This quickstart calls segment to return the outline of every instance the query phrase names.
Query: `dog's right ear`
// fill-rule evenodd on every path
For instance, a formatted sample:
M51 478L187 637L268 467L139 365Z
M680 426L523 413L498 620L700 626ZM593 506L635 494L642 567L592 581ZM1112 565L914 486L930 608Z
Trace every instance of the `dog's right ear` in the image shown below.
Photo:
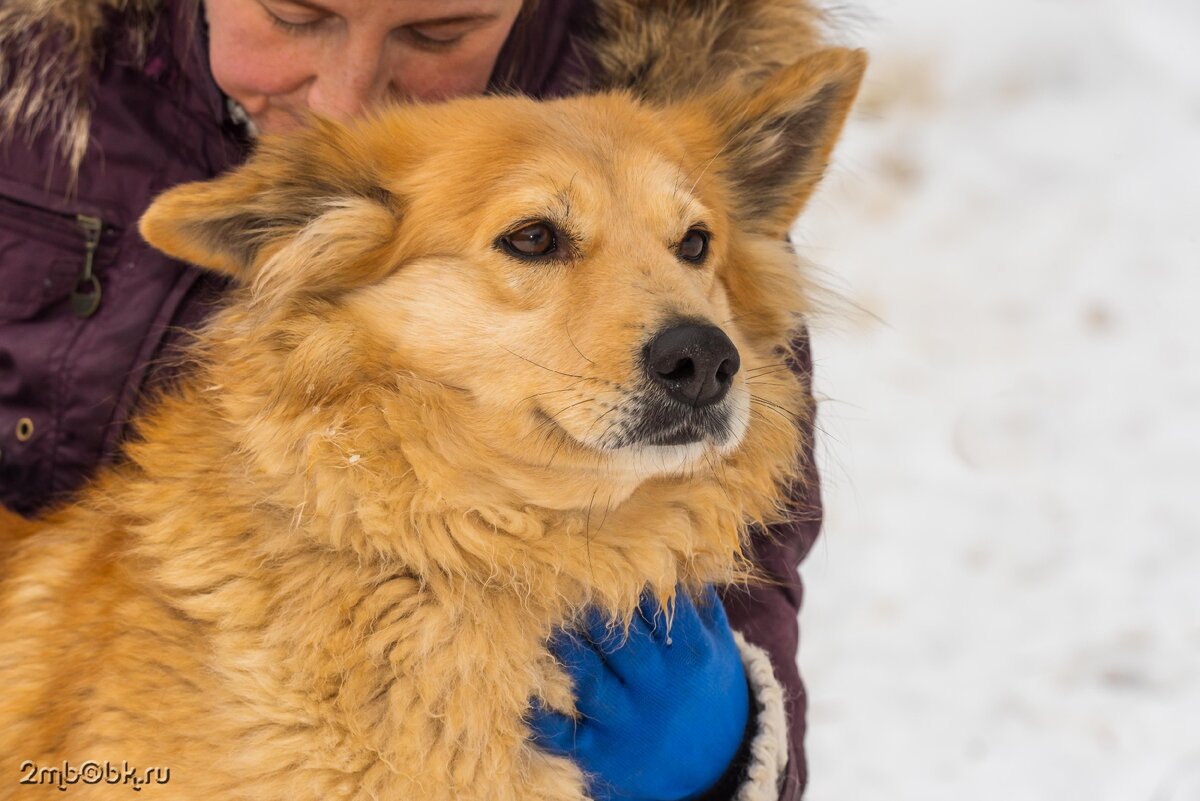
M824 173L847 116L857 94L867 64L864 51L832 47L813 52L774 75L751 92L735 85L713 97L712 111L718 124L720 172L724 173L735 194L735 212L746 225L778 238L785 235Z
M398 202L382 185L376 156L358 133L338 123L314 118L306 129L289 136L264 138L253 157L244 165L216 179L177 186L157 197L139 221L139 230L146 241L159 250L188 263L229 275L244 283L264 280L259 268L267 258L319 218L352 205L398 217Z

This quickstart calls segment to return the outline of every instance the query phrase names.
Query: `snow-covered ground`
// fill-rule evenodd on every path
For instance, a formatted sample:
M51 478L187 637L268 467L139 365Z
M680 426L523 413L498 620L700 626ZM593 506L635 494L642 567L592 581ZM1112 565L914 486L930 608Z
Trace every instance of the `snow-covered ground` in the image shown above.
M796 230L799 241L843 300L817 321L814 335L827 514L825 533L802 570L808 588L800 660L810 691L810 800L827 801L1200 801L1200 1L1185 0L1008 0L998 3L939 0L875 0L848 39L867 45L874 59L864 94L829 179Z

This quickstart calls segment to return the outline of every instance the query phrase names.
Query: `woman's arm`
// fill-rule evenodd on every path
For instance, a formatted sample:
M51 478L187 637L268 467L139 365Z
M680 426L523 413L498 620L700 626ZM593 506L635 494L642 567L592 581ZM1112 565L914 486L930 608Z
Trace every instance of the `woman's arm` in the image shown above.
M748 641L766 651L774 667L775 676L782 686L788 721L789 755L780 801L794 801L802 795L807 776L804 748L806 697L796 660L799 634L798 619L803 593L798 567L818 535L823 520L819 478L813 457L814 422L810 414L804 425L803 482L794 487L790 505L791 521L756 533L751 544L755 561L773 582L747 588L729 587L722 594L730 625ZM795 343L795 359L790 362L792 370L811 382L812 362L807 330L801 330Z

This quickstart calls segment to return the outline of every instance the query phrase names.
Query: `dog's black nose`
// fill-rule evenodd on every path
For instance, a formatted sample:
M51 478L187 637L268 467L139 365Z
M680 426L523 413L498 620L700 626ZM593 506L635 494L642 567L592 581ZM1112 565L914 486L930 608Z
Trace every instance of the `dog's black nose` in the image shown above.
M676 325L659 332L646 347L646 370L651 380L663 386L672 398L689 406L700 407L716 403L724 398L740 365L740 357L735 346L721 329L715 326L688 323Z

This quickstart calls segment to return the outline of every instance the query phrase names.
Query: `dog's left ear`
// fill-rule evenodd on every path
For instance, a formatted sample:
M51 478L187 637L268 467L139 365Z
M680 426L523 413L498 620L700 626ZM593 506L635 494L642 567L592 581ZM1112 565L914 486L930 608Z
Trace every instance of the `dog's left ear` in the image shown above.
M297 134L266 139L246 164L216 179L177 186L157 197L138 223L141 234L152 246L178 259L234 277L239 282L260 287L285 286L320 291L355 279L348 271L370 269L372 261L354 257L386 243L396 228L399 203L382 185L375 150L364 141L360 133L337 122L315 119ZM302 258L287 260L288 264L270 265L270 257L305 233L333 233L340 249L332 264L322 261L321 248L332 240L329 236L308 236Z
M734 214L748 227L779 238L785 235L822 177L863 78L868 58L862 50L831 48L815 52L777 73L749 94L743 89L728 90L717 96L715 110L721 138L717 157L724 167L722 171L735 190Z

